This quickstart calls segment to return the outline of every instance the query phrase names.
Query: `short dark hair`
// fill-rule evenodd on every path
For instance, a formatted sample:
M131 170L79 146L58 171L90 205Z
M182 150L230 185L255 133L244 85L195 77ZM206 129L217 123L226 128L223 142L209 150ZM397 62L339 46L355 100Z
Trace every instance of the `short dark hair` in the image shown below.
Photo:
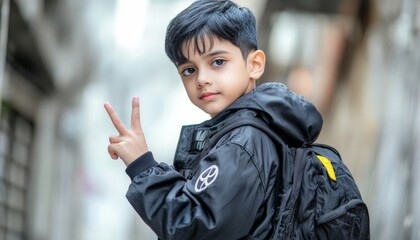
M194 51L198 51L200 55L207 49L204 45L204 39L209 36L212 48L214 37L228 41L239 48L244 58L253 50L257 50L258 46L256 24L256 20L254 15L248 8L239 6L234 2L227 0L200 0L193 3L187 8L178 14L169 24L167 28L165 43L165 49L166 53L173 63L179 65L184 63L188 60L182 53L182 45L190 40L194 47Z

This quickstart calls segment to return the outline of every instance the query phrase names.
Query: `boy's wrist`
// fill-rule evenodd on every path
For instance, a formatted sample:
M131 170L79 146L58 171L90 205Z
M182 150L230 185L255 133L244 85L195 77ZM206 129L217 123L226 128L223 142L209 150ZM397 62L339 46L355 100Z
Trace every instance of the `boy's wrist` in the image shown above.
M125 170L127 174L132 179L140 173L150 168L158 165L158 164L155 160L153 154L149 151L144 154L140 156L135 160L130 163Z

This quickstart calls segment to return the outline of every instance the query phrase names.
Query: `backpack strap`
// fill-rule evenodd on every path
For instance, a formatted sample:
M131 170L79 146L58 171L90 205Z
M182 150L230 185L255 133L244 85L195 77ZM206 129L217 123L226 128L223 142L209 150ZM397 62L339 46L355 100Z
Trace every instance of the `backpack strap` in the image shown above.
M295 154L295 162L293 176L292 191L286 205L280 205L276 214L282 214L283 218L279 219L274 227L273 239L291 239L292 230L294 226L296 213L298 205L297 203L298 201L302 183L302 175L297 173L303 173L307 162L307 156L310 150L306 148L297 148ZM278 198L277 194L275 198Z

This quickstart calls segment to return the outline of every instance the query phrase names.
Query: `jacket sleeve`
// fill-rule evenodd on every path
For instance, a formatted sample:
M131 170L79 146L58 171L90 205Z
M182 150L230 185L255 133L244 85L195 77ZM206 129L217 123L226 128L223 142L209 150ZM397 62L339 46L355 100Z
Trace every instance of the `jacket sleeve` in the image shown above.
M191 180L185 179L181 174L165 163L157 163L150 152L138 159L128 167L127 172L132 180L126 196L128 200L142 218L161 239L239 239L247 235L252 227L259 208L264 201L265 187L260 178L260 173L256 166L252 155L243 146L231 142L223 145L212 151L204 158L200 162L199 168Z

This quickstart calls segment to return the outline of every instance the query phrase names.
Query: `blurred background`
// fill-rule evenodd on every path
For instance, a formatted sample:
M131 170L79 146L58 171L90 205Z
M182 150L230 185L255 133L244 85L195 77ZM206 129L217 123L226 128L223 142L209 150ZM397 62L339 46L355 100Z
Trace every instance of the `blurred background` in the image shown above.
M209 117L190 104L176 70L164 53L164 37L167 24L180 11L193 1L184 0L0 0L0 98L1 102L0 147L0 240L100 240L157 239L136 214L125 198L125 193L130 182L122 162L111 160L107 152L108 139L115 131L103 107L104 101L110 101L125 123L129 126L132 96L140 96L142 125L150 147L158 161L171 163L181 126L204 121ZM282 82L312 101L321 111L325 123L319 141L335 146L352 172L370 211L371 239L420 239L420 181L416 180L420 165L420 0L240 0L236 2L253 9L258 21L260 46L268 55L266 73L259 83L270 81Z

